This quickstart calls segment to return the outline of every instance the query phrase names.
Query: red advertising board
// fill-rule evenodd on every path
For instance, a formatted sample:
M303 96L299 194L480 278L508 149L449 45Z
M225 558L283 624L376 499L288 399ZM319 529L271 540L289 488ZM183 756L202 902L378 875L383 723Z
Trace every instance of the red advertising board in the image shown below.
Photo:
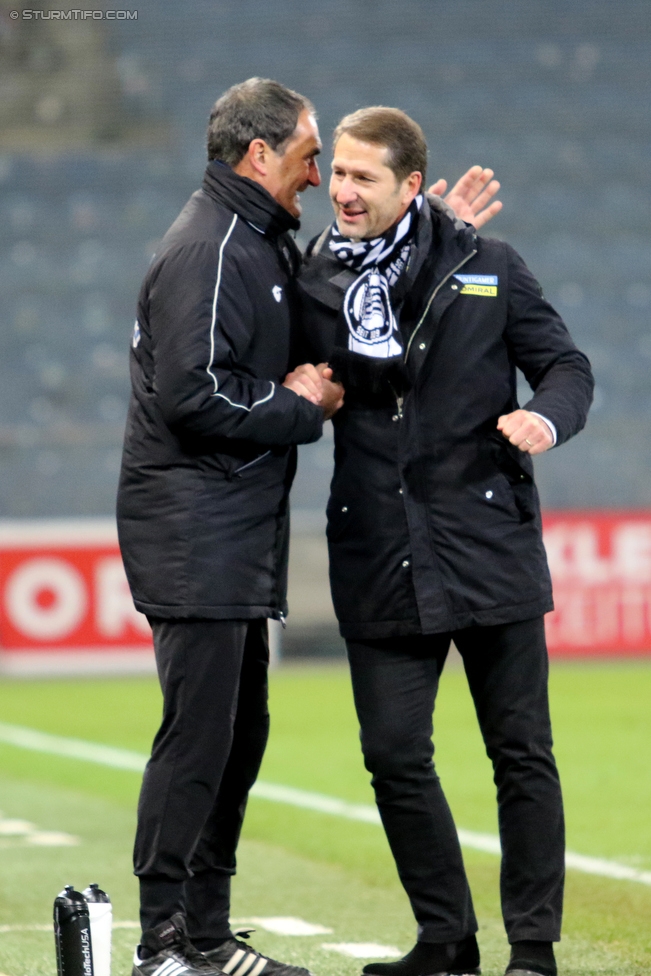
M0 667L6 672L27 673L31 672L97 670L151 670L153 666L151 632L147 620L133 605L119 552L115 522L111 519L81 520L21 521L0 523Z
M544 537L553 583L555 610L546 617L547 640L551 655L628 655L651 654L651 512L589 512L548 513L543 517Z
M119 552L115 523L112 519L90 520L0 521L0 670L9 673L154 670L150 628L145 617L134 609ZM544 535L554 587L555 610L546 617L548 645L552 656L651 654L651 513L590 512L549 513L544 516Z

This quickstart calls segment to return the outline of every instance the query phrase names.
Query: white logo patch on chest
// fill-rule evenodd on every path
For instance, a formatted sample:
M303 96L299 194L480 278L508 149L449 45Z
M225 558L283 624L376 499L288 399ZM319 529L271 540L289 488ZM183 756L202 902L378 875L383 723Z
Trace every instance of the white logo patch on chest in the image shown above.
M276 301L276 302L280 303L282 298L283 292L281 287L275 284L272 289L272 293Z

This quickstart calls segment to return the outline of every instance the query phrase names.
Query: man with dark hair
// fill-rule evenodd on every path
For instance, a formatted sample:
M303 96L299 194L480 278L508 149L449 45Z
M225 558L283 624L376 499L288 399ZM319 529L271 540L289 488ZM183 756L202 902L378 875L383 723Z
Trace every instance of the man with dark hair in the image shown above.
M134 976L196 976L221 970L234 976L306 976L306 971L266 958L235 937L229 926L230 884L247 795L257 776L267 738L267 618L282 619L287 610L288 497L295 469L297 444L317 440L327 419L342 405L342 390L323 363L291 369L290 335L294 327L295 279L301 258L289 232L299 227L300 193L321 182L316 160L321 144L311 102L274 81L253 78L228 90L213 107L208 132L209 161L201 190L193 195L163 239L142 286L131 350L132 391L118 497L118 526L125 567L136 606L150 619L165 711L143 779L133 864L140 883L142 937L134 962ZM498 185L489 183L492 173L475 167L451 191L458 207L481 224L501 206L489 202Z
M501 894L505 925L512 948L507 973L556 976L552 942L560 938L564 869L564 835L561 790L553 754L547 694L547 656L542 615L552 609L551 585L542 539L540 514L531 458L576 434L585 423L593 388L590 366L520 257L507 243L481 238L438 197L422 195L427 147L420 126L398 110L377 106L348 115L336 129L330 190L336 221L310 245L299 281L303 304L305 337L312 362L328 362L346 389L346 403L335 417L335 469L328 506L328 535L333 602L347 646L364 757L391 849L419 927L415 949L398 962L368 964L363 972L375 976L423 976L480 973L476 921L455 826L433 765L432 716L439 679L452 639L461 654L496 783L502 851ZM522 409L516 400L516 367L522 370L535 394Z

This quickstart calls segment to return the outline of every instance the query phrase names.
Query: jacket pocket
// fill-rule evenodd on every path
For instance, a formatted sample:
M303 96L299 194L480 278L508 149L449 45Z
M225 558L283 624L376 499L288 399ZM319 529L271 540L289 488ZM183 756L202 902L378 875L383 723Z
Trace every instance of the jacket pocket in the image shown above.
M252 457L250 452L248 456L242 456L217 453L210 455L204 455L201 459L201 468L208 473L221 475L228 481L244 479L250 474L253 478L259 469L266 467L272 459L285 456L287 452L270 449Z
M241 477L246 472L259 465L270 458L272 454L271 449L262 454L234 469L233 473L233 477Z
M495 463L510 485L514 500L522 523L536 519L537 513L536 495L533 478L533 463L530 455L511 444L499 434L491 436L491 446Z

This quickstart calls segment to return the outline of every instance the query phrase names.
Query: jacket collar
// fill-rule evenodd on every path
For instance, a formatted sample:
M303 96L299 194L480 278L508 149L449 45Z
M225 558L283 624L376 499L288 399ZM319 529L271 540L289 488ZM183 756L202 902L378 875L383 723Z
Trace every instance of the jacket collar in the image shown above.
M410 297L415 310L419 304L428 302L428 297L437 292L441 284L458 267L462 265L476 253L477 243L477 234L475 228L457 217L447 203L438 196L428 196L431 218L432 234L427 245L428 253L424 261L420 265L422 272L415 284Z
M214 200L239 215L267 237L274 238L290 230L298 230L301 223L284 208L259 184L234 172L228 165L214 159L207 165L202 186L204 192Z
M471 230L474 234L474 229L464 222L461 218L457 217L453 209L439 196L426 194L426 200L428 201L431 211L450 222L457 232Z

